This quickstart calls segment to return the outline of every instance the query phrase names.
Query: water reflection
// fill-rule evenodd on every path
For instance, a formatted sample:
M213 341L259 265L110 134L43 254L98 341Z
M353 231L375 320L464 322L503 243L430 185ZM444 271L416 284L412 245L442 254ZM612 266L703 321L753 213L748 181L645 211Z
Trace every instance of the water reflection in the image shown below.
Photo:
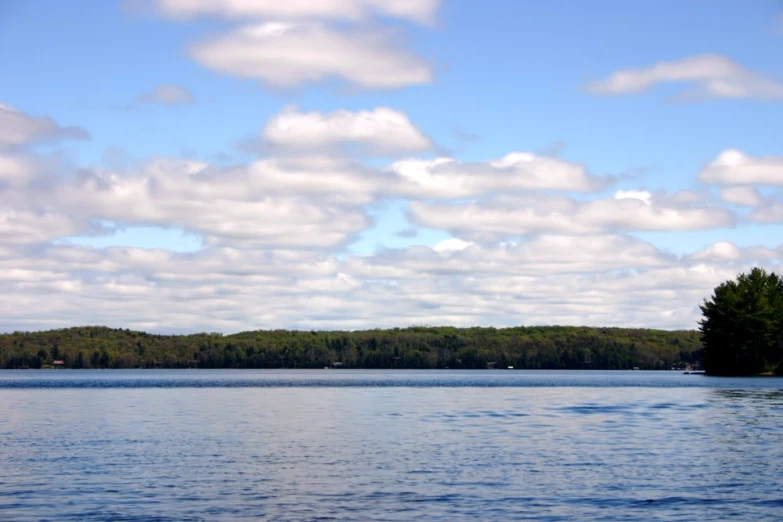
M680 372L622 371L517 370L513 371L398 370L394 371L374 370L142 370L74 370L62 371L32 370L24 371L0 370L0 389L121 388L257 388L299 387L424 387L472 387L481 388L504 387L570 387L677 388L696 387L729 389L746 388L783 388L783 378L742 378L708 377L701 375L684 375Z
M738 401L746 403L759 403L766 407L771 405L779 407L783 406L783 389L719 389L714 392L721 400L730 401ZM766 402L769 404L764 404Z
M0 520L216 520L312 520L329 517L340 520L595 520L775 520L779 513L783 454L783 391L776 389L716 389L701 387L544 386L470 387L281 387L0 389ZM583 379L563 374L563 384Z

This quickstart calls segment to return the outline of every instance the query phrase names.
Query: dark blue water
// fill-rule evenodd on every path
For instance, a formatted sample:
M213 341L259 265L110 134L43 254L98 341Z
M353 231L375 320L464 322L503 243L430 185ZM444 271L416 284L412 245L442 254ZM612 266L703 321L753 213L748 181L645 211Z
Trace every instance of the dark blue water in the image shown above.
M0 520L413 520L783 520L783 378L726 379L656 372L538 372L508 371L454 372L284 371L30 371L0 372Z

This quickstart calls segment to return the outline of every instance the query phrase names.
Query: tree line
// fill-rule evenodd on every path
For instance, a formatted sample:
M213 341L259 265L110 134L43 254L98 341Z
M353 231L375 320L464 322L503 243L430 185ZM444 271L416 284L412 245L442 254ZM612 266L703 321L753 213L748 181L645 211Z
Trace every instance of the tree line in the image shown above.
M184 335L159 335L136 331L95 326L35 332L17 332L0 335L0 368L47 368L55 362L66 368L312 368L335 367L349 368L408 369L478 369L487 367L529 369L628 369L663 370L701 364L701 343L698 331L670 331L643 329L574 327L455 328L451 327L417 327L355 331L306 331L272 330L252 331L226 335L207 333Z

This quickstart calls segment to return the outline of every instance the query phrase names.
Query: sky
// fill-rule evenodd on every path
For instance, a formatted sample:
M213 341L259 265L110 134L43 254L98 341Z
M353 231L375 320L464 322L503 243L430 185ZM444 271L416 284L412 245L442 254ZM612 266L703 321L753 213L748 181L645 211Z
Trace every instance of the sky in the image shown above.
M783 1L609 0L539 2L515 0L106 0L0 0L0 331L36 330L83 325L102 325L167 333L269 329L363 329L417 325L502 326L555 324L676 329L698 327L699 306L716 285L756 265L779 271L783 254Z

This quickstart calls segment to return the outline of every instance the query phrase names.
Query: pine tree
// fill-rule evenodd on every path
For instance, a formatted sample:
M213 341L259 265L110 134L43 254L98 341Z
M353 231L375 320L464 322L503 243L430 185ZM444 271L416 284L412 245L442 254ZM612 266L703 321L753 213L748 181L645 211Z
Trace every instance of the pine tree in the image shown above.
M781 365L783 356L783 280L774 273L768 273L760 268L754 268L750 273L739 275L736 281L727 281L716 287L712 297L701 306L703 317L700 323L705 370L710 374L729 375L750 375L765 372Z

